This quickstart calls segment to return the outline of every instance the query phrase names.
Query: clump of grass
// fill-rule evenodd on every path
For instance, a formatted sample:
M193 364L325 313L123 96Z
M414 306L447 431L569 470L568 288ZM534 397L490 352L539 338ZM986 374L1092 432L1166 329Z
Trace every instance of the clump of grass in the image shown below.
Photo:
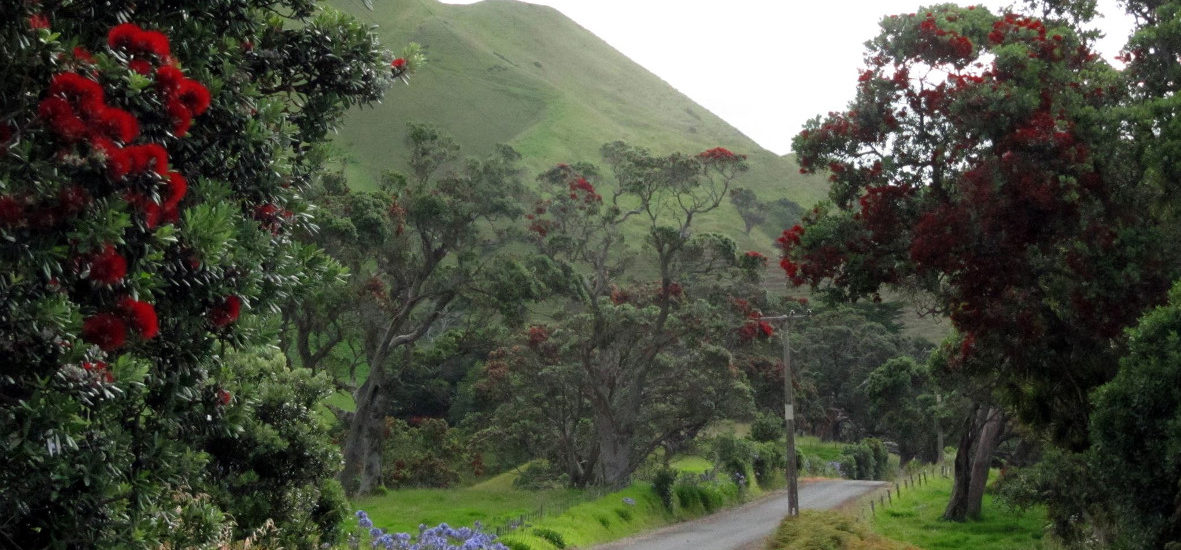
M555 547L560 550L565 549L566 545L564 538L559 532L543 527L537 527L532 530L533 534L550 542Z
M916 548L907 544L887 539L872 532L869 527L855 518L844 513L832 511L817 511L805 510L797 517L788 517L784 519L775 533L766 546L767 550L907 550Z

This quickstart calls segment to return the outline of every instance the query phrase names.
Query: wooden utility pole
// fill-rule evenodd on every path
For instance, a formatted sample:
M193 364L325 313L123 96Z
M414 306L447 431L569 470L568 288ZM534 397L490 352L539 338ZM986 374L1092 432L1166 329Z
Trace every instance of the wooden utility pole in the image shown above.
M799 516L798 491L798 466L796 458L794 405L793 372L791 365L790 334L790 326L792 320L803 318L806 314L793 313L785 315L759 318L762 322L781 322L780 335L782 347L784 370L784 394L785 402L784 415L786 431L787 473L789 504L789 516Z

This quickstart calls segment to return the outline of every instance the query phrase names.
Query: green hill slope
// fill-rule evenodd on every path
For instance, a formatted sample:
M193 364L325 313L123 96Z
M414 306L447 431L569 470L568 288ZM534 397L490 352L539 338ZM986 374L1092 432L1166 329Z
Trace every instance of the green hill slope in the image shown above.
M598 148L605 142L621 139L662 153L676 151L695 152L718 146L749 155L752 170L738 184L753 189L765 203L785 196L807 207L823 197L828 184L822 178L800 175L794 160L767 151L723 121L552 8L508 0L488 0L470 5L449 5L430 0L377 0L372 12L359 0L331 0L330 4L376 26L384 43L394 46L412 41L423 44L429 65L414 76L410 86L393 89L381 106L351 112L337 140L349 159L348 172L354 186L370 187L385 168L403 169L405 121L428 121L452 133L468 155L484 155L497 143L509 143L523 154L531 174L556 162L598 161ZM742 244L768 251L773 236L754 231L749 239L741 237L741 220L730 204L706 222L700 229L724 232L742 240ZM703 70L702 78L718 77Z

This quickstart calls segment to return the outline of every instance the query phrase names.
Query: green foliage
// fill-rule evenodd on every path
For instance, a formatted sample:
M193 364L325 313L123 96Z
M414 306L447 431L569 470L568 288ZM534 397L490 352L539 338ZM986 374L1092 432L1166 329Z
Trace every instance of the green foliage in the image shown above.
M513 487L526 490L554 489L566 486L569 482L564 471L555 467L545 459L539 459L528 462L513 481Z
M269 520L279 526L270 543L295 546L336 538L338 526L348 513L348 506L338 482L334 478L340 460L338 448L330 440L328 431L315 413L320 401L332 390L326 376L312 374L309 370L288 368L281 352L272 348L232 354L224 360L228 374L224 390L231 396L227 416L238 425L233 432L211 440L208 445L210 457L209 474L220 479L213 500L241 525L261 526Z
M539 280L552 281L554 323L531 326L520 335L521 345L507 346L490 356L481 385L498 402L487 431L502 442L537 452L564 470L572 484L623 484L654 448L678 449L713 419L745 412L748 393L740 373L730 368L734 327L744 321L730 306L730 296L759 294L758 277L740 265L735 244L721 235L695 233L694 217L719 208L733 180L747 169L743 157L717 147L694 156L679 153L661 156L619 141L601 148L615 181L600 181L598 169L588 164L558 165L538 176L542 191L524 225L541 261L525 263L539 268ZM654 275L628 269L638 254L627 246L624 226L638 224L647 229L641 259L658 272ZM652 282L636 282L638 275ZM598 394L611 387L610 396Z
M307 546L331 539L340 516L340 496L330 479L338 462L312 414L324 382L267 361L256 366L233 352L272 343L273 328L261 317L326 273L290 238L294 228L307 226L308 206L300 194L318 163L320 141L346 107L375 102L388 82L388 57L364 25L305 0L211 2L7 2L0 5L0 96L5 99L0 132L0 348L0 450L3 454L0 540L15 547L208 547L240 540L271 519L284 546ZM258 496L238 499L227 496L237 488Z
M845 447L840 462L842 474L849 479L876 480L886 479L891 473L890 468L891 462L889 454L881 441L875 438L866 438L859 442Z
M1181 415L1181 290L1181 285L1174 286L1168 303L1146 314L1129 332L1128 354L1121 359L1121 370L1112 380L1092 393L1094 408L1090 420L1093 446L1084 453L1049 452L1040 464L1014 473L1001 484L1002 494L1013 504L1024 508L1045 503L1051 523L1051 532L1070 546L1082 547L1098 533L1102 544L1114 548L1169 548L1181 543L1181 521L1175 512L1181 489L1181 463L1179 459Z
M679 471L673 468L662 468L657 471L652 480L653 489L659 497L661 502L665 509L671 512L673 509L673 489L679 475Z
M770 414L760 411L756 416L751 426L750 438L758 442L773 442L785 437L784 419L773 414Z
M723 434L715 438L712 442L713 459L718 471L731 476L736 474L744 476L748 475L753 457L755 453L755 443L748 439L735 437L731 434Z
M466 444L466 437L458 430L450 427L445 420L438 418L414 418L414 425L395 418L386 418L386 426L388 433L384 441L382 482L388 488L413 487L432 487L443 488L455 485L464 474L468 474L473 457Z
M537 536L546 540L560 550L566 548L566 544L562 535L558 532L554 530L542 527L536 527L532 529L532 533Z

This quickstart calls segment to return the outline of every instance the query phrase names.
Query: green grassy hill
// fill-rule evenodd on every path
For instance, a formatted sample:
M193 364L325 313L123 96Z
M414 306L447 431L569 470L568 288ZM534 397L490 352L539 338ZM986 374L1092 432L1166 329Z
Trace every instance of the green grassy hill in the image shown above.
M396 86L380 106L351 112L336 141L348 157L347 172L354 187L371 187L384 169L405 169L405 121L434 123L453 135L468 155L486 155L496 143L508 143L524 154L529 177L556 162L599 161L598 150L604 142L620 139L663 153L675 151L695 152L718 146L749 155L751 170L737 185L753 189L765 203L785 196L807 207L823 197L828 186L822 177L800 175L794 160L768 151L553 8L509 0L488 0L470 5L449 5L430 0L378 0L372 12L359 0L331 0L330 4L376 26L384 43L396 49L411 40L424 46L429 64L413 77L410 86ZM747 247L770 251L773 237L756 230L746 239L737 212L728 203L721 212L706 219L699 230L726 232ZM719 78L717 74L703 70L701 78ZM783 128L786 135L796 128Z

